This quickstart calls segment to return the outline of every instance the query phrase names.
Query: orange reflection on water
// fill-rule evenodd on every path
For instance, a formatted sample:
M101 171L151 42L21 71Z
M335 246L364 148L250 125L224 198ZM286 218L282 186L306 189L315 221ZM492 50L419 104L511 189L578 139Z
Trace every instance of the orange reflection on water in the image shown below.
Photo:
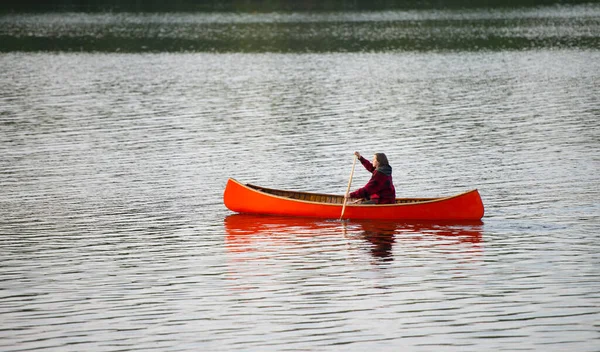
M346 221L240 214L225 217L224 226L226 230L225 247L229 255L227 277L233 291L253 291L268 292L280 290L294 280L289 277L302 277L301 283L321 272L334 273L337 278L343 277L354 278L355 270L361 271L365 263L376 268L395 270L411 275L411 265L415 265L416 272L420 272L424 262L436 268L443 267L452 277L467 276L467 271L476 267L481 255L482 223L404 223L373 221Z
M224 224L226 231L226 246L229 252L241 252L252 251L259 247L264 250L266 242L272 245L291 245L300 243L299 239L306 236L343 236L349 240L360 239L365 241L370 247L371 255L376 258L391 258L393 254L392 250L395 243L399 241L424 241L428 244L443 246L459 243L469 243L474 245L474 251L478 250L478 245L482 240L482 222L454 223L370 221L345 221L260 215L240 214L234 214L225 218Z

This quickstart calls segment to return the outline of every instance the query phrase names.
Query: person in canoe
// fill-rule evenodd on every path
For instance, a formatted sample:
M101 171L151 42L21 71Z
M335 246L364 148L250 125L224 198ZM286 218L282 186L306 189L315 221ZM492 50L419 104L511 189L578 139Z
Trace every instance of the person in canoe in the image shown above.
M349 194L350 198L361 198L360 203L363 204L394 204L396 196L392 178L392 168L389 164L387 157L384 153L375 153L372 163L363 157L359 152L355 152L355 155L365 168L368 171L372 173L372 176L368 183L363 187Z

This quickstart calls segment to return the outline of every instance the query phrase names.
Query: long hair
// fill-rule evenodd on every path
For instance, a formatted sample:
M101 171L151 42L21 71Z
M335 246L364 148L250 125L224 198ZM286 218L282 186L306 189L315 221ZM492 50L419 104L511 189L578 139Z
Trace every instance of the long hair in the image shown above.
M387 158L385 154L383 153L375 153L375 156L381 167L382 166L390 166Z

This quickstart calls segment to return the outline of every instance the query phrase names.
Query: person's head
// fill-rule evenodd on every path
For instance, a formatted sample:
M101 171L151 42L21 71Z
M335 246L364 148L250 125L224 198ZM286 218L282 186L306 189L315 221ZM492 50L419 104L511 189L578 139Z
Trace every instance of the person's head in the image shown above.
M387 158L385 154L383 153L375 153L374 156L373 162L373 166L376 168L383 166L389 166L389 163Z

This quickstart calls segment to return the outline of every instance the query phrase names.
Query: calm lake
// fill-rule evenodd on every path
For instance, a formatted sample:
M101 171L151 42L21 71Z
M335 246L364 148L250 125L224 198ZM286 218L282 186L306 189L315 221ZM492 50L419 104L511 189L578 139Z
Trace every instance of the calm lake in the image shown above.
M1 14L0 20L0 349L4 351L401 351L599 351L600 336L600 5L493 10L242 14ZM435 197L478 188L487 211L481 224L347 222L233 214L223 206L222 195L228 178L272 188L344 194L356 150L368 156L385 151L391 163L398 197ZM352 190L364 185L371 175L357 164Z

